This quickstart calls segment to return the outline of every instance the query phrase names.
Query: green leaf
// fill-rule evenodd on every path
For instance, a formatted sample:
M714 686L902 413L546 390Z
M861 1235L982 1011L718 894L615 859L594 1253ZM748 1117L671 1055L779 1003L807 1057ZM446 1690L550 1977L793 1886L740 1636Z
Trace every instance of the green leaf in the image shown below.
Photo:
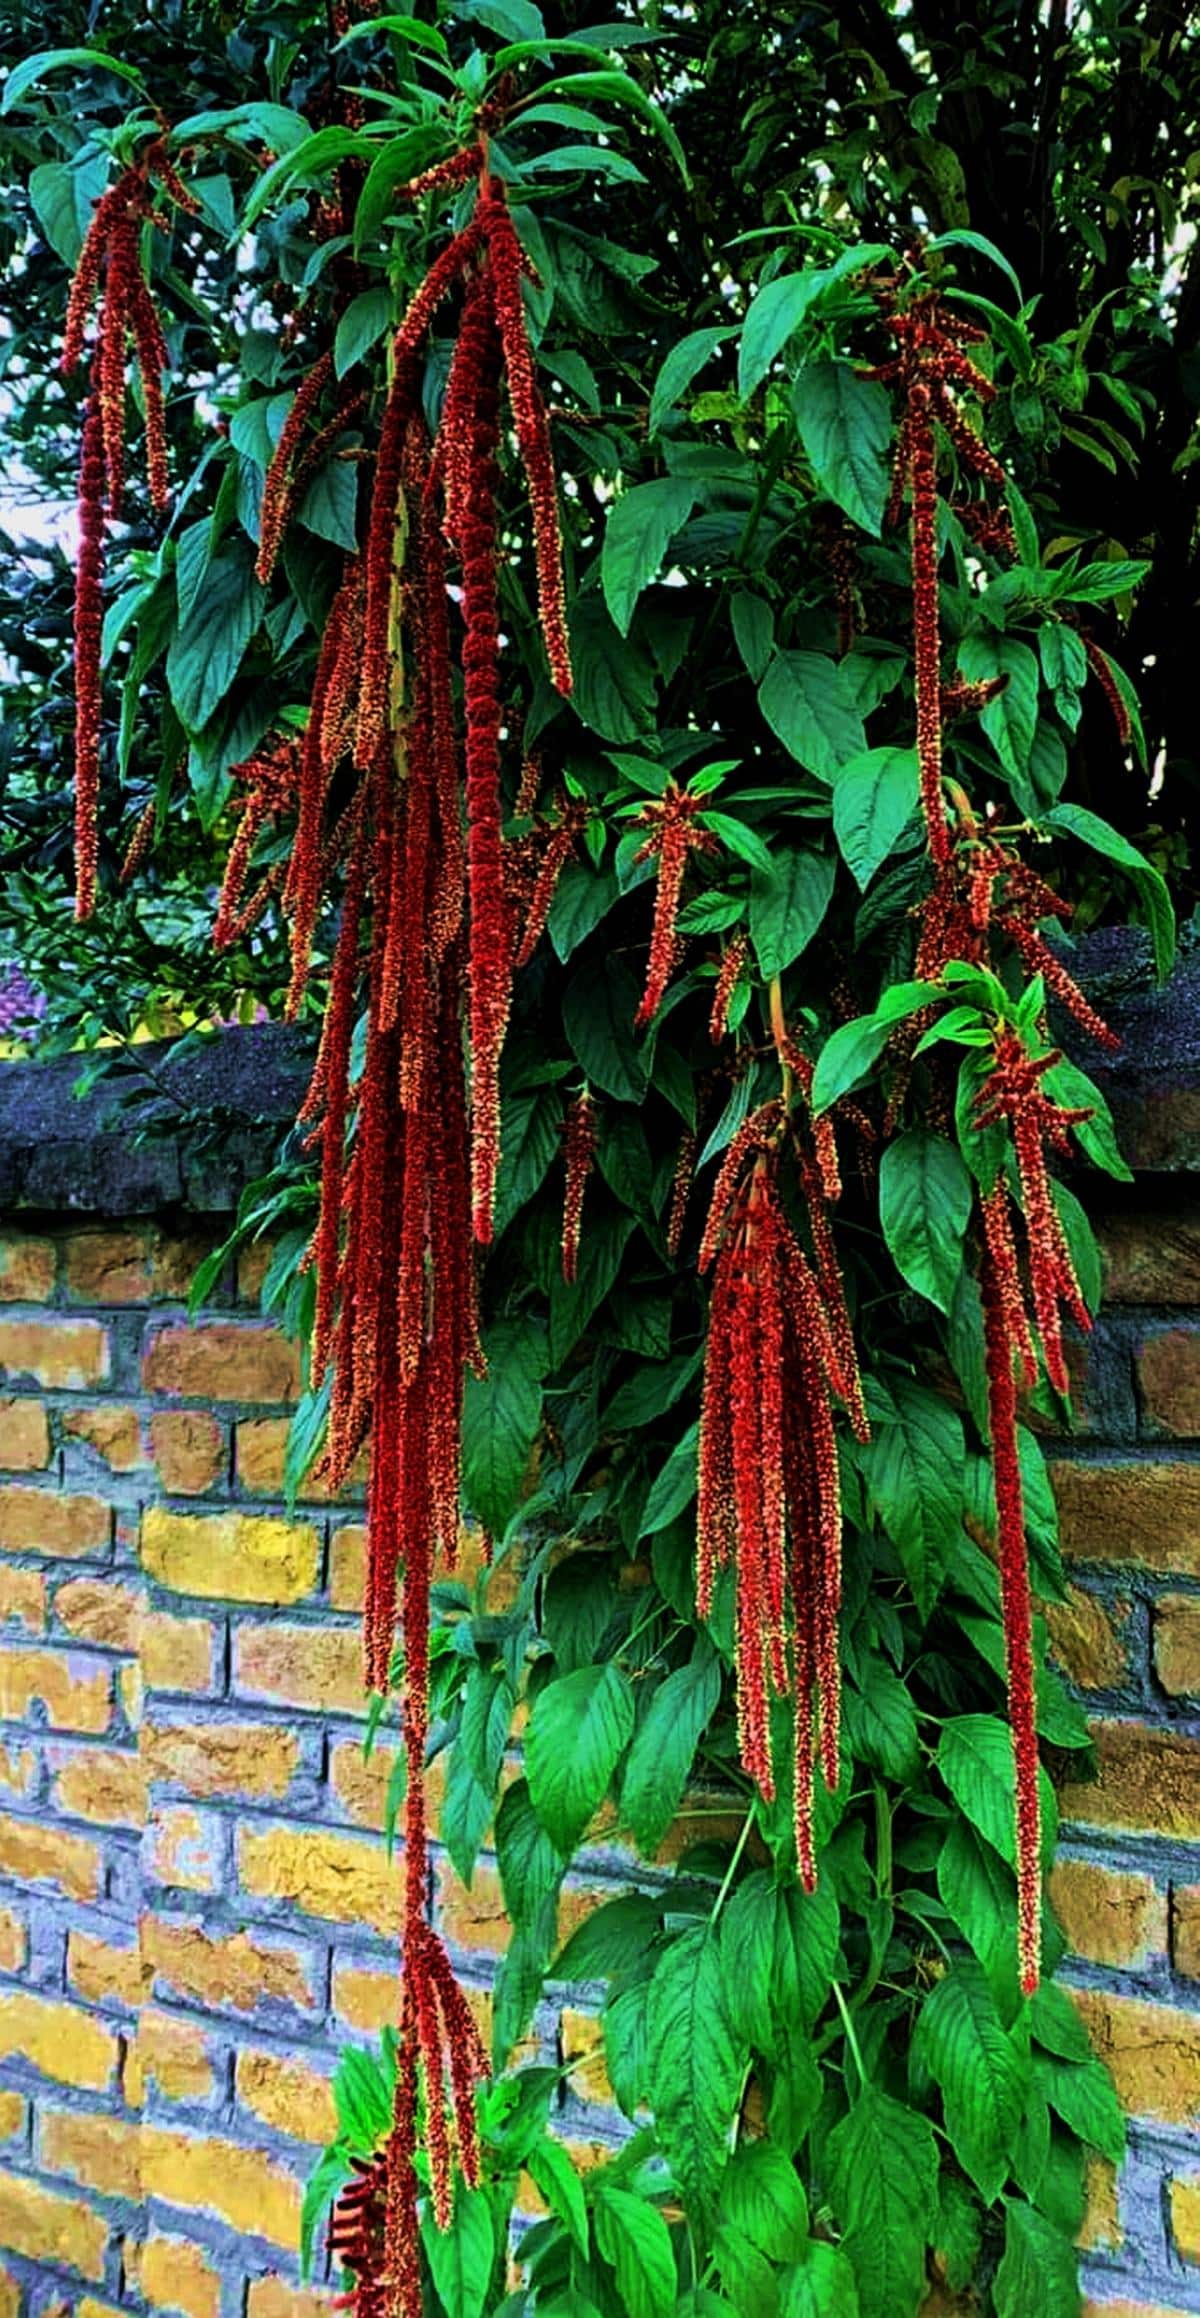
M639 1533L640 1537L656 1535L686 1509L697 1493L697 1463L699 1427L697 1420L688 1430L656 1474L646 1501Z
M922 1618L928 1616L937 1598L961 1526L965 1447L961 1422L956 1411L928 1387L896 1375L885 1385L879 1377L867 1379L867 1396L873 1436L860 1457L872 1507L895 1545Z
M652 1856L668 1830L683 1797L696 1749L720 1699L721 1668L707 1637L701 1635L691 1662L669 1674L657 1689L632 1745L622 1787L622 1812L644 1856Z
M1086 2029L1076 2007L1064 1988L1051 1981L1044 1981L1029 2000L1029 2017L1034 2043L1057 2057L1077 2063L1089 2064L1094 2058Z
M880 1217L885 1239L899 1271L908 1283L945 1313L950 1311L963 1262L963 1247L973 1205L973 1189L969 1173L956 1148L942 1136L922 1127L905 1132L885 1150L880 1166L879 1185Z
M483 2318L495 2257L495 2234L489 2197L483 2189L468 2189L460 2179L456 2186L452 2217L448 2230L440 2231L428 2209L421 2223L422 2244L446 2318Z
M358 486L358 469L356 464L330 457L315 473L297 509L296 520L310 532L349 552L353 552L357 543L356 511Z
M963 638L958 649L958 670L971 683L1003 675L1008 679L1003 690L982 709L979 720L1013 786L1019 802L1024 796L1038 713L1038 661L1030 646L1011 636L974 631Z
M1096 562L1064 574L1054 590L1055 596L1065 601L1096 603L1130 593L1146 576L1153 566L1146 560L1115 559L1110 562Z
M615 2271L622 2309L631 2318L671 2318L676 2298L676 2266L667 2224L655 2208L628 2190L603 2182L595 2193L594 2216L598 2248Z
M925 2285L925 2246L936 2213L938 2156L929 2120L869 2085L863 2088L852 2110L830 2134L827 2146L830 2194L844 2233L843 2249L852 2264L858 2284L862 2318L913 2318Z
M826 655L805 651L777 652L757 691L763 717L791 756L819 779L832 783L842 767L866 750L866 738L861 716L837 662Z
M544 1341L539 1329L515 1319L496 1322L487 1335L488 1373L482 1378L467 1376L463 1408L463 1487L468 1504L486 1530L501 1535L519 1503L541 1421L542 1397L540 1380L544 1363Z
M994 1716L966 1715L949 1720L943 1727L936 1765L950 1792L970 1822L1011 1866L1016 1866L1015 1828L1014 1771L1011 1733L1007 1725ZM1038 1770L1042 1812L1042 1854L1045 1865L1052 1859L1057 1830L1057 1808L1053 1789L1044 1770Z
M561 1145L562 1099L559 1091L548 1085L506 1097L502 1111L501 1156L496 1189L495 1228L498 1237L540 1186L555 1159Z
M704 2229L710 2227L728 2154L730 2132L741 2096L746 2053L735 2034L717 1934L708 1923L690 1925L662 1954L651 1982L647 2013L649 2078L653 2085L657 2135L688 2212Z
M811 1101L815 1112L826 1110L865 1080L886 1046L896 1023L912 1014L942 1002L945 993L935 984L910 982L891 986L873 1013L859 1017L835 1030L827 1039L816 1062Z
M1045 1073L1043 1083L1045 1092L1066 1108L1090 1108L1093 1115L1078 1122L1071 1129L1080 1146L1094 1164L1121 1181L1132 1181L1132 1173L1117 1143L1115 1128L1108 1105L1093 1081L1075 1064L1064 1058Z
M662 478L624 491L609 507L601 554L601 579L606 605L620 637L627 637L639 594L657 574L672 536L685 524L696 498L694 484L678 478Z
M654 719L655 675L653 660L637 638L622 638L600 596L590 590L574 598L570 615L571 651L574 682L572 705L586 726L604 738L616 743L634 742L648 732Z
M1125 871L1134 886L1142 916L1150 933L1156 971L1160 982L1168 977L1175 957L1175 916L1170 893L1163 875L1111 825L1085 807L1069 803L1059 804L1043 817L1046 826L1072 835Z
M204 585L168 649L166 669L173 704L188 733L201 731L229 692L262 613L266 595L255 577L250 551L239 543L223 549L210 563Z
M738 1885L727 1904L721 1924L722 1960L735 2026L743 2039L768 2058L805 2039L828 2001L837 1955L839 1928L838 1903L826 1879L809 1895L793 1884L777 1885L765 1870L755 1870Z
M991 1977L1003 1980L1015 1971L1017 1918L1015 1877L1010 1869L964 1820L955 1818L939 1851L936 1870L939 1895L953 1922Z
M547 1684L534 1703L526 1744L526 1764L530 1795L539 1819L557 1849L568 1855L574 1850L604 1796L617 1763L634 1730L634 1704L629 1679L615 1663L583 1668Z
M785 972L803 952L822 923L831 900L836 872L832 856L815 850L777 844L772 847L772 865L769 877L753 871L748 915L751 939L759 969L766 980Z
M610 955L601 967L581 966L569 983L563 997L563 1025L569 1045L590 1085L620 1100L640 1102L647 1086L648 1068L643 1049L637 1045L633 1025L640 993L621 959Z
M1029 2074L1028 2059L1006 2032L988 1979L978 1963L964 1961L953 1964L929 1995L919 2017L920 2052L942 2093L947 2131L955 2155L987 2203L994 2201L1005 2181L1025 2099Z
M146 85L143 74L131 64L102 50L83 47L66 47L36 52L14 65L8 73L0 97L0 114L9 112L36 83L48 74L66 70L76 74L98 70L111 73L131 84L144 94Z
M743 403L749 399L828 282L827 272L816 268L804 273L791 273L777 278L757 292L746 313L739 352L738 391Z
M807 2204L797 2171L782 2151L763 2141L741 2143L730 2162L721 2188L720 2219L776 2261L799 2259L807 2236Z
M86 153L72 164L45 162L31 171L28 182L30 202L45 238L65 266L74 272L95 207L104 191L107 175L105 156Z
M657 1934L662 1906L643 1893L629 1892L599 1907L576 1928L555 1961L553 1975L556 1980L579 1981L615 1978L627 1969L632 1957L650 1946Z
M871 1763L888 1777L903 1782L911 1780L919 1765L920 1757L916 1711L907 1684L879 1654L874 1652L860 1670L859 1684L848 1683L843 1697L848 1740L855 1758Z
M982 2237L982 2223L978 2206L965 2184L953 2173L943 2172L939 2184L939 2207L933 2242L940 2261L938 2265L952 2291L957 2292L970 2285L976 2273Z
M861 2318L862 2309L853 2265L842 2250L814 2239L808 2245L801 2260L787 2268L779 2280L779 2318Z
M1125 2152L1126 2122L1109 2072L1094 2054L1081 2064L1040 2053L1034 2059L1034 2079L1037 2090L1078 2137L1114 2163L1120 2163Z
M352 300L338 323L334 346L334 368L339 380L385 334L391 320L392 302L390 293L381 286L361 293Z
M497 1858L506 1910L518 1928L535 1922L544 1908L556 1895L568 1862L552 1844L534 1809L526 1779L519 1779L506 1789L496 1813L495 1833ZM554 1939L553 1913L546 1953L548 1958Z
M720 346L732 333L732 326L699 329L688 334L670 349L661 367L652 392L647 423L647 435L652 440L658 434L667 415Z
M743 590L732 597L730 604L730 616L736 645L747 671L756 683L764 676L770 663L774 642L774 616L770 606L762 596Z
M1045 2220L1032 2206L1013 2199L1006 2206L1005 2246L992 2289L998 2318L1048 2318L1079 2318L1082 2305L1078 2279L1078 2256L1069 2238Z
M551 2210L564 2224L572 2241L583 2258L587 2258L589 2242L587 2207L581 2185L569 2155L561 2144L547 2135L533 2144L526 2159L527 2170Z
M833 823L838 846L860 889L864 891L879 868L888 860L917 805L919 793L919 768L915 749L886 747L870 750L844 764L835 777L833 795Z
M792 399L797 426L820 492L834 501L855 523L878 538L890 485L889 449L892 429L890 400L882 384L862 378L850 362L823 360L805 365L796 379Z
M980 233L968 228L954 228L930 240L926 246L931 251L954 248L968 249L985 258L1004 273L1014 289L1019 304L1023 303L1019 280L1010 261L994 243Z

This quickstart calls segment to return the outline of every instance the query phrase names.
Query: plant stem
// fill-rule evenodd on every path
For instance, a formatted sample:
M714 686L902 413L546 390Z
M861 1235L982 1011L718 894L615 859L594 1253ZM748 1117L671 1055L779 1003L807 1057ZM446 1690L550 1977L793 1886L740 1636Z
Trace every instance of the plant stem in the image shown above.
M847 2043L858 2070L861 2086L865 2091L868 2080L851 2015L839 1984L833 1981L833 1993L842 2021Z

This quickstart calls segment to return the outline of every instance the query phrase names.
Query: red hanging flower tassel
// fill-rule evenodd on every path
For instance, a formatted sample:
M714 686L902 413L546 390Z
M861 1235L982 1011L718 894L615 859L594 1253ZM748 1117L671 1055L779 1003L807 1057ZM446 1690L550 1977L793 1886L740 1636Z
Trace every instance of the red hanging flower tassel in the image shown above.
M586 1088L572 1104L567 1116L565 1144L566 1175L561 1252L562 1276L566 1284L573 1284L577 1277L583 1200L596 1149L595 1109Z
M691 852L717 852L717 842L710 832L696 825L695 814L703 807L702 795L681 790L670 781L661 798L651 801L637 817L639 823L650 827L651 833L635 855L635 863L658 855L658 865L653 926L645 989L634 1019L638 1028L651 1023L658 1011L674 966L677 939L676 924L684 874Z

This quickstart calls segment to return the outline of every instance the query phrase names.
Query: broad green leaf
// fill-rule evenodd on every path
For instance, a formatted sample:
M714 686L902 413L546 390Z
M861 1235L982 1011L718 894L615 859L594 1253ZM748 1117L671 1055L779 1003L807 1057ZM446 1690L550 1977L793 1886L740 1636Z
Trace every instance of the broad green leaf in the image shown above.
M1044 1981L1029 2001L1029 2016L1034 2044L1058 2057L1077 2063L1089 2064L1094 2057L1087 2031L1077 2008L1064 1988L1051 1981Z
M313 534L352 553L357 543L356 514L359 468L351 462L330 458L315 473L297 508L296 520Z
M879 1169L880 1218L885 1238L898 1270L910 1285L945 1313L950 1311L963 1262L963 1247L973 1205L973 1188L967 1168L954 1145L929 1129L916 1128L906 1132L886 1148Z
M488 1372L485 1377L467 1376L463 1408L463 1488L468 1504L487 1531L502 1533L516 1508L528 1475L531 1455L541 1423L542 1397L540 1380L545 1358L542 1333L521 1320L501 1320L488 1332Z
M828 277L823 269L814 268L804 273L793 273L780 276L757 292L747 312L739 350L738 391L743 401L748 400L824 288Z
M554 1846L536 1814L526 1780L521 1778L506 1789L496 1814L496 1850L506 1911L518 1927L533 1921L547 1902L555 1898L567 1864L566 1859ZM552 1921L550 1942L554 1937Z
M853 2264L841 2250L819 2240L813 2240L808 2245L801 2259L786 2270L779 2281L779 2318L861 2318L862 2309Z
M643 1049L637 1043L633 1027L640 993L622 959L609 956L602 966L581 966L569 983L563 997L563 1022L567 1040L590 1085L620 1100L639 1102L646 1089L648 1071Z
M625 1893L595 1910L573 1933L554 1962L554 1978L566 1981L582 1981L614 1978L627 1969L631 1958L649 1946L657 1935L662 1906L643 1893Z
M705 2228L710 2226L728 2156L730 2132L742 2093L746 2051L735 2034L716 1932L705 1922L691 1926L669 1944L658 1962L650 1988L647 2011L649 2076L653 2086L657 2135L688 2212Z
M622 2310L631 2318L671 2318L676 2300L676 2266L667 2224L655 2208L630 2191L605 2182L596 2191L594 2209L596 2238L599 2249L615 2271Z
M1033 2073L1036 2089L1079 2138L1115 2164L1125 2155L1126 2121L1109 2072L1094 2054L1081 2064L1043 2053L1035 2056Z
M1175 912L1164 876L1111 825L1085 807L1070 803L1060 803L1044 816L1045 826L1068 833L1125 871L1134 886L1140 909L1150 934L1156 970L1160 982L1168 977L1175 957Z
M772 868L769 877L752 871L749 910L750 935L760 972L767 980L786 971L800 956L821 925L831 900L836 872L832 856L815 850L776 844L772 849Z
M831 2199L844 2233L843 2247L857 2278L862 2318L913 2318L925 2285L925 2247L936 2214L938 2154L929 2120L868 2085L863 2088L849 2113L828 2137L827 2154Z
M838 846L860 889L864 891L879 868L891 857L899 838L916 809L919 792L919 770L915 749L887 747L869 750L842 766L835 776L833 794L833 823Z
M560 1150L563 1109L561 1093L552 1086L542 1086L506 1098L502 1110L501 1154L495 1202L495 1229L498 1237L519 1210L537 1191Z
M952 2291L958 2292L970 2284L976 2273L982 2235L982 2222L979 2207L965 2183L952 2173L944 2171L939 2182L938 2214L933 2241L939 2260L939 2267Z
M1078 2257L1070 2239L1043 2218L1032 2206L1013 2199L1006 2206L1005 2246L993 2287L997 2318L1054 2318L1079 2318L1082 2306L1078 2277Z
M837 1954L839 1924L837 1901L826 1879L809 1895L793 1884L777 1885L767 1871L759 1869L747 1876L731 1894L720 1925L723 1968L737 2032L767 2058L806 2038L829 1998Z
M823 360L805 365L796 379L792 397L797 426L820 492L834 501L857 524L878 538L890 483L891 404L885 389L877 382L863 379L850 362Z
M601 578L606 605L619 635L627 638L638 596L658 572L669 542L686 521L695 500L694 486L686 480L668 477L641 484L621 493L608 510L601 555Z
M858 1685L847 1682L843 1703L848 1738L854 1757L872 1764L893 1780L908 1781L917 1770L920 1758L916 1710L907 1685L879 1653L873 1653L861 1670Z
M1006 2178L1029 2080L1028 2056L1006 2032L987 1976L978 1963L961 1961L950 1967L926 2000L918 2027L921 2055L942 2092L947 2132L955 2155L988 2204L995 2200Z
M732 597L730 604L730 616L737 649L750 676L757 683L763 678L770 663L774 642L774 616L770 606L762 596L743 590Z
M334 364L337 377L341 378L386 332L392 316L392 297L385 288L377 287L361 293L352 300L339 321L335 337Z
M927 245L930 251L945 249L964 248L984 257L1005 274L1012 286L1020 304L1022 297L1019 280L1010 261L994 243L978 232L967 228L954 228L933 238Z
M1149 561L1117 559L1110 562L1096 562L1064 575L1054 589L1055 595L1066 601L1096 603L1130 593L1153 567Z
M187 732L198 732L206 725L232 686L248 645L260 621L266 595L255 577L250 550L238 544L223 548L209 566L204 585L168 649L166 671L173 704Z
M600 595L590 591L575 597L570 612L571 650L574 685L571 704L585 725L609 742L633 743L650 730L654 715L655 675L653 660L636 637L621 637Z
M721 1668L707 1637L701 1636L694 1655L687 1665L670 1673L657 1689L633 1743L622 1785L622 1812L643 1854L652 1855L664 1837L683 1797L697 1746L720 1700Z
M897 1022L941 1002L945 993L935 984L912 982L892 985L873 1013L858 1017L835 1030L826 1041L816 1062L811 1101L815 1112L826 1110L866 1079L885 1048Z
M1011 1732L1005 1723L993 1716L967 1715L954 1718L943 1726L937 1760L938 1769L949 1790L970 1823L1012 1867L1016 1861L1014 1771ZM1052 1858L1057 1831L1057 1809L1053 1789L1044 1770L1038 1770L1042 1813L1042 1856L1045 1864Z
M564 2224L572 2241L585 2260L588 2252L589 2230L586 2202L578 2175L567 2151L559 2142L547 2135L535 2142L526 2159L527 2170L551 2210Z
M65 47L39 51L12 66L6 77L0 97L0 114L9 112L36 83L49 74L67 70L76 75L97 71L109 72L131 84L144 94L145 82L142 73L133 65L104 51L83 47Z
M631 2119L646 2102L648 2094L647 2061L647 2017L649 1982L644 1979L609 1996L603 2018L605 2066L619 2107ZM628 1966L628 1949L623 1963Z
M1020 799L1026 794L1030 758L1038 714L1038 661L1030 646L1011 636L975 630L963 638L958 649L958 670L970 683L1003 675L1007 680L1003 690L982 709L979 719Z
M643 1537L656 1535L686 1509L697 1493L698 1419L678 1443L656 1475L645 1504L639 1535Z
M658 434L667 415L720 346L732 333L733 325L700 329L688 334L670 349L661 367L652 392L647 424L647 435L652 440Z
M483 2318L495 2257L495 2238L490 2199L483 2189L470 2189L460 2180L456 2186L453 2211L449 2228L442 2232L428 2210L422 2223L422 2244L446 2318Z
M757 690L763 717L791 756L819 779L832 783L843 766L866 750L865 728L852 694L835 659L809 651L777 652Z
M1071 1130L1080 1146L1094 1164L1121 1181L1132 1181L1132 1173L1117 1143L1115 1128L1107 1102L1094 1083L1075 1063L1063 1058L1044 1074L1044 1091L1064 1107L1089 1109L1092 1115L1075 1123Z
M354 222L354 246L356 255L366 246L375 245L381 237L397 189L437 157L441 137L434 123L424 123L415 126L388 142L378 151L367 172L356 207ZM372 29L382 29L388 20L375 18Z
M104 155L86 154L75 163L47 162L30 171L28 183L29 198L42 233L64 265L73 273L96 205L104 191L108 171Z
M546 1685L534 1703L526 1744L526 1765L530 1796L538 1817L556 1847L568 1855L574 1850L604 1796L618 1760L634 1729L634 1705L628 1677L613 1663L579 1669Z
M878 1518L895 1545L922 1617L928 1616L938 1596L961 1525L965 1451L961 1421L955 1409L928 1387L896 1375L885 1385L880 1377L867 1379L867 1393L873 1438L860 1455L869 1496Z
M800 2259L807 2234L807 2204L797 2171L782 2151L766 2142L742 2142L729 2163L721 2188L720 2219L777 2261Z

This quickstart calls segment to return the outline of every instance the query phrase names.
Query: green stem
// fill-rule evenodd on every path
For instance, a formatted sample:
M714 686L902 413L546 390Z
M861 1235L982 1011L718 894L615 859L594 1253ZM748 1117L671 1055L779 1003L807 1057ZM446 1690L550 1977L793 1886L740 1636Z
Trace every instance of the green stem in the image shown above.
M710 1929L715 1926L732 1884L753 1824L753 1812L747 1814L709 1920Z
M835 1981L833 1985L833 1993L841 2017L847 2044L854 2059L859 2075L861 2087L866 2090L868 2080L852 2018L839 1984Z

